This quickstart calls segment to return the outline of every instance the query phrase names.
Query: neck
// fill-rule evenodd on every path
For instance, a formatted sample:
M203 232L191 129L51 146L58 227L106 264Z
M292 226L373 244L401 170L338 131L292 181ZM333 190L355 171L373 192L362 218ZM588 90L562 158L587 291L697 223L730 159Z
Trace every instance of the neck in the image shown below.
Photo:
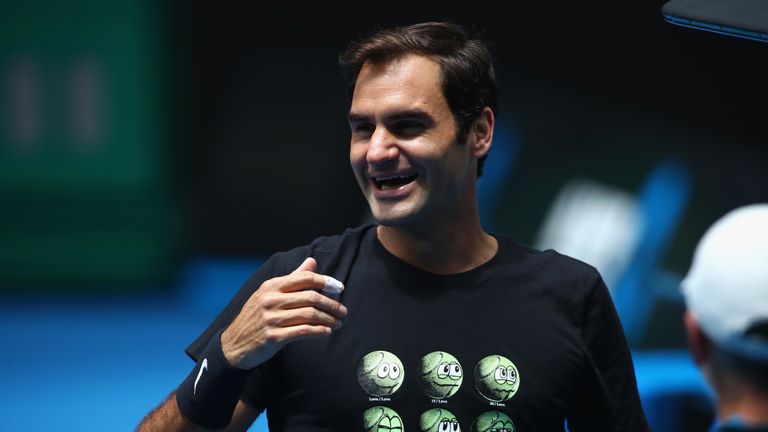
M391 253L406 262L423 270L438 274L454 274L470 270L488 261L496 254L498 248L497 239L483 231L476 208L463 217L442 217L440 223L436 222L428 226L413 227L401 226L377 226L377 235L383 246Z
M740 385L736 389L732 383L730 388L726 391L720 392L717 408L718 418L724 421L729 418L737 416L748 425L764 425L768 424L768 394L760 392L748 385Z

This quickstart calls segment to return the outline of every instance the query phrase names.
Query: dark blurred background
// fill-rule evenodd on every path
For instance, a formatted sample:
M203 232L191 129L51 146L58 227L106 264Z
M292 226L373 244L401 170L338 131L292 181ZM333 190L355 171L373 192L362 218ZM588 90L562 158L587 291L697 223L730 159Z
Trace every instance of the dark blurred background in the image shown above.
M684 350L676 285L688 267L695 242L713 221L735 206L768 200L768 146L765 139L768 63L768 44L672 26L661 17L663 1L601 2L508 2L501 5L460 2L435 6L418 3L275 4L156 1L0 1L0 302L5 303L6 329L19 350L30 350L27 319L36 322L41 336L52 332L37 320L43 301L61 322L89 329L88 321L71 324L71 307L81 314L109 314L107 307L92 300L108 297L134 331L159 332L160 323L136 329L134 311L169 319L168 306L193 290L207 309L190 313L188 333L168 330L160 344L182 359L178 376L166 376L169 387L138 395L142 415L187 373L182 349L262 258L367 220L367 208L348 166L345 87L335 58L348 42L382 26L445 18L482 31L497 56L502 95L497 137L480 188L485 226L529 245L555 248L596 265L609 282L634 350L653 353ZM677 399L677 422L710 416L709 406L687 394ZM211 307L201 292L219 293ZM16 399L12 389L4 389L0 397ZM136 348L152 356L137 336ZM17 363L23 378L29 365ZM697 415L680 416L687 408Z

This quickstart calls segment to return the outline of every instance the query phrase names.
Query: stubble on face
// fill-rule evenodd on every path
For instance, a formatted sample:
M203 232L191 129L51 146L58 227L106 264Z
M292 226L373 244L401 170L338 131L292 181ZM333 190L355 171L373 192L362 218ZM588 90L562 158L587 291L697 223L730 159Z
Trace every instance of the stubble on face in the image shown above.
M468 150L456 142L457 130L455 120L440 87L439 80L440 69L437 63L428 58L412 55L391 63L363 66L358 79L350 112L350 125L352 129L350 160L360 187L368 202L373 216L381 224L387 226L403 226L433 222L438 213L451 214L466 186L465 175L475 175L467 167L470 163ZM384 191L378 179L400 177L401 181L415 175L413 180Z

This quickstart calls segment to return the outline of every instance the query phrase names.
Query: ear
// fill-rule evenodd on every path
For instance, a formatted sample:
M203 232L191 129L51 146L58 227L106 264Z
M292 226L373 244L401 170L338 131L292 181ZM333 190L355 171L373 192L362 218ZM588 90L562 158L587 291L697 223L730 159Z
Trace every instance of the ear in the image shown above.
M471 139L472 153L478 159L487 154L491 147L492 142L495 118L493 112L489 107L485 107L477 120L473 123L470 135Z
M697 365L702 366L708 363L711 357L711 348L712 344L710 340L707 336L701 329L695 317L688 311L684 312L683 320L690 353Z

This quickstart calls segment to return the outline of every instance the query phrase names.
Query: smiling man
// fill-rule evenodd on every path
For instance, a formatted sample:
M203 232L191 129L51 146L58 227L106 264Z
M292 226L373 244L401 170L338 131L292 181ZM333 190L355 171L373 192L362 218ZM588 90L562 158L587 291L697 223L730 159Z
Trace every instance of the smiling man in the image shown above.
M459 138L456 121L441 88L441 66L435 59L415 54L405 54L388 62L364 64L359 73L353 95L349 117L351 129L350 160L357 180L368 202L374 218L378 221L377 236L387 250L417 267L440 274L451 274L469 270L489 260L497 251L497 241L482 230L477 206L476 183L478 160L486 155L491 146L494 118L493 110L488 105L479 110L468 131Z
M649 430L638 397L630 354L607 288L595 268L552 251L536 251L501 235L486 233L480 222L475 186L493 141L498 91L492 56L486 45L453 23L425 23L380 31L348 48L339 58L349 84L350 164L376 221L275 255L257 270L225 309L186 350L197 363L185 381L138 425L140 430L244 430L266 409L270 431L418 430L439 412L453 430L484 430L502 419L505 430L538 431L563 430L566 422L571 430L630 431ZM456 375L456 387L436 398L423 383L424 359L436 354L449 360Z

